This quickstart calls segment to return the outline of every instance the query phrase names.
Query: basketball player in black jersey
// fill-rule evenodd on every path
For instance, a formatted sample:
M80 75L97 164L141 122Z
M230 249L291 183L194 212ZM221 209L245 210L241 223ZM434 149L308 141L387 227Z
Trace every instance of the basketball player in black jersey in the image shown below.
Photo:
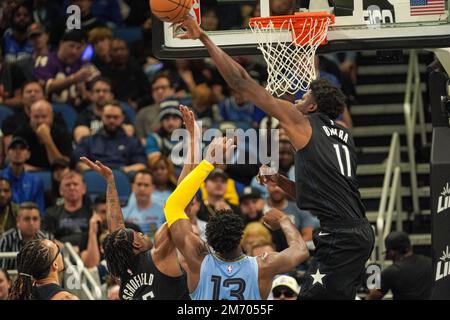
M154 246L149 238L141 233L125 227L113 173L110 168L106 167L99 161L93 162L83 156L80 160L101 175L107 181L107 218L108 228L111 233L105 240L103 245L108 268L112 276L120 279L120 286L119 297L123 300L190 300L187 285L187 278L178 261L177 251L170 237L166 223L156 232Z
M374 233L365 215L365 209L362 203L355 174L357 165L354 142L348 130L338 125L334 121L344 108L345 100L341 91L323 79L314 80L310 85L310 89L299 102L294 104L271 96L266 90L253 80L247 71L216 45L212 41L192 17L188 16L181 25L188 32L178 37L184 39L199 39L205 46L219 71L230 87L270 115L278 119L288 135L295 150L296 182L294 186L289 187L295 191L298 206L315 214L320 220L321 230L315 238L316 250L313 260L302 284L299 299L355 299L358 286L374 244Z
M14 283L8 298L10 300L80 300L76 296L61 288L58 273L64 270L64 264L60 249L55 242L44 239L38 239L27 242L17 255L17 262L18 276Z

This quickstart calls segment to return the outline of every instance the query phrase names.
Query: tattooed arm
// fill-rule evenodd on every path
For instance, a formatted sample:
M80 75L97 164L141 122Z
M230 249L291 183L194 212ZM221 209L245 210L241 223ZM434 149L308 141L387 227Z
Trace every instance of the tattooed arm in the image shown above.
M81 157L80 160L87 165L90 169L95 171L101 175L105 179L107 183L107 218L108 230L112 232L118 229L125 228L120 202L115 182L114 176L111 169L104 165L98 160L94 163L85 157Z

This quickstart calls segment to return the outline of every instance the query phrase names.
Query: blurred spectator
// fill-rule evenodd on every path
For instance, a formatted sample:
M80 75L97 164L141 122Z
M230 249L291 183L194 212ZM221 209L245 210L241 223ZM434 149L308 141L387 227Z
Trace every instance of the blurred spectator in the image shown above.
M183 143L176 140L172 140L172 135L175 130L182 128L183 124L182 112L179 109L180 102L175 100L169 100L161 103L158 118L160 122L160 127L158 131L154 133L152 133L146 138L145 151L149 162L152 158L161 155L168 157L170 157L173 163L178 169L182 167L182 157L178 158L171 157L172 149L179 143Z
M246 187L240 195L239 197L240 209L244 217L245 224L257 221L261 221L265 207L265 202L262 197L261 193L258 189L250 187Z
M2 48L0 45L0 104L3 104L7 106L14 107L20 105L20 83L25 81L24 75L20 69L16 64L6 63L2 54Z
M86 36L82 31L78 30L66 31L60 40L59 46L57 51L37 58L35 66L34 75L39 81L45 84L46 93L51 97L51 101L61 103L65 103L70 105L79 110L86 93L86 83L98 74L98 70L82 61L81 57L86 44Z
M300 287L297 282L295 278L287 275L282 275L275 278L272 285L272 292L273 300L296 300L300 292Z
M177 184L177 179L175 173L175 169L171 161L166 156L161 155L153 158L148 163L149 170L152 174L153 182L155 188L152 194L152 201L164 207L166 200L175 189Z
M27 141L20 137L15 137L8 147L7 158L9 161L9 165L4 170L0 172L0 175L7 179L11 182L13 191L13 202L20 204L27 201L34 202L39 206L40 212L44 212L45 208L44 197L44 188L43 181L39 178L31 173L25 172L25 163L30 159L30 149Z
M241 214L238 206L232 204L224 198L227 190L227 186L228 176L222 169L216 168L209 174L205 181L204 186L205 193L204 194L206 199L201 202L200 207L198 214L198 218L204 222L208 222L211 215L215 215L217 211L225 209L230 209L237 214Z
M12 27L4 32L2 41L3 51L5 62L10 63L15 63L32 55L33 49L27 38L27 28L32 22L30 12L28 6L24 4L20 4L12 10L11 22L10 25Z
M19 210L16 222L16 227L5 232L0 239L0 252L15 252L20 250L28 241L36 239L46 239L53 240L54 238L51 233L41 230L41 215L38 206L32 202L25 202L19 205ZM16 259L4 259L2 263L2 268L10 270L17 269Z
M60 205L64 203L64 199L60 193L60 184L63 176L70 171L70 163L68 160L60 158L62 159L55 159L51 166L52 178L52 185L51 190L45 193L45 200L47 207L52 206Z
M7 300L12 284L12 282L9 274L7 270L5 269L0 268L0 301Z
M148 19L151 19L151 12L149 9L149 2L147 1L125 0L126 5L128 5L129 9L129 13L125 21L128 26L140 26L145 23Z
M150 101L150 96L149 91L150 85L146 75L143 71L142 66L136 61L130 57L130 52L127 43L121 39L113 39L111 45L111 62L107 65L100 68L102 75L112 80L113 89L116 99L126 102L136 110Z
M254 244L259 241L263 241L272 242L272 237L270 231L260 222L251 222L245 227L243 235L241 242L241 245L245 253L249 254Z
M83 113L79 114L76 122L73 136L76 143L78 144L82 138L95 134L103 127L102 118L103 109L106 104L114 99L114 96L112 92L112 85L108 78L100 77L93 81L90 97L92 102ZM128 136L132 137L134 134L134 128L129 119L125 117L122 127Z
M94 0L92 4L91 11L93 16L97 17L98 19L112 28L117 27L122 25L123 21L122 8L120 7L125 6L124 10L128 10L126 4L121 0Z
M289 15L293 15L295 11L296 1L294 0L273 0L271 1L270 2L270 15L272 16Z
M94 51L94 55L91 62L99 68L106 66L107 64L111 62L111 43L113 38L113 34L110 28L103 27L98 27L91 30L88 35L88 41L93 47Z
M309 212L298 208L295 202L287 200L286 195L281 188L270 182L267 187L269 194L268 204L272 207L284 212L291 220L293 223L301 233L304 241L312 241L312 236L313 230L319 226L319 220L315 217Z
M54 116L51 104L45 100L40 100L32 104L30 111L30 116L29 125L24 125L12 134L15 136L19 136L25 139L30 146L31 156L26 166L26 171L49 170L51 165L55 159L62 158L69 159L72 152L71 137L65 126L60 125L54 121Z
M242 94L237 91L231 90L232 96L221 101L219 104L221 115L224 121L230 121L235 122L238 127L245 129L252 127L256 128L261 120L265 117L265 113L250 102L245 100Z
M141 109L137 114L136 119L136 131L137 135L140 139L144 139L150 134L154 132L159 128L160 124L158 117L161 109L160 104L165 100L175 95L175 90L173 86L172 82L169 76L165 74L158 74L153 80L151 86L152 92L152 96L154 103Z
M15 227L19 208L18 204L12 202L12 189L10 181L4 178L0 177L0 236L5 232Z
M102 118L103 127L95 134L90 136L84 137L74 151L74 161L77 162L77 168L82 171L89 170L88 166L78 160L83 156L101 161L104 164L114 169L119 169L126 173L138 171L144 169L146 161L144 149L139 140L135 137L129 137L122 127L124 120L124 115L121 105L116 101L112 101L105 105L103 109Z
M93 28L105 26L104 22L96 16L94 16L92 12L92 7L95 0L69 0L69 5L75 5L79 7L81 12L81 29L86 33L93 29ZM114 8L113 6L114 0L110 0L111 4L109 8L105 11L107 12Z
M216 8L210 7L205 7L202 11L201 21L201 25L204 31L215 31L219 30L219 21L220 23L216 10Z
M381 272L381 287L378 289L371 289L368 299L373 300L382 299L385 294L390 290L392 291L394 300L426 300L430 299L433 285L433 278L432 263L431 258L413 253L409 237L405 232L393 231L385 239L386 258L394 263Z
M152 176L151 172L145 169L137 172L133 178L132 189L133 195L136 200L134 203L130 203L125 207L123 209L124 220L138 225L142 232L143 233L153 238L156 232L165 221L164 209L161 205L152 201L152 194L154 189Z
M275 245L271 242L264 240L259 240L261 241L256 241L251 248L250 256L257 256L269 253L276 252L276 250Z
M197 85L192 93L192 107L196 114L196 118L200 121L204 122L204 125L209 128L219 123L223 120L221 116L219 107L216 103L216 97L213 91L208 85L203 83L204 84Z
M92 268L98 266L103 258L103 251L100 239L108 232L106 214L107 207L106 206L106 195L103 194L96 197L94 201L93 213L90 219L89 224L89 229L88 236L83 239L82 240L80 248L81 253L80 256L83 262L87 268Z
M35 22L45 27L45 29L50 31L50 42L53 44L57 44L59 40L60 34L60 28L58 28L58 23L65 14L61 5L60 1L54 0L33 0L34 7L32 13L33 18Z
M43 221L43 228L48 231L54 234L55 238L64 243L69 242L74 246L79 247L83 238L88 234L89 222L92 214L90 209L86 203L84 203L83 198L86 193L86 186L82 176L75 171L70 171L63 176L60 187L60 192L64 200L63 205L55 206L47 209Z

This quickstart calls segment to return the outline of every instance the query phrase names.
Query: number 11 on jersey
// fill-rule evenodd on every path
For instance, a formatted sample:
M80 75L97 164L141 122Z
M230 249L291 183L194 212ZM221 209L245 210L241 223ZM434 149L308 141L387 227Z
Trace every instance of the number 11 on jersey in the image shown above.
M347 146L339 144L335 144L332 146L334 146L336 153L337 158L341 173L345 176L352 177L352 172L351 167L350 156L349 151ZM344 157L346 166L344 168L344 166L342 159ZM341 150L342 148L344 152L343 157L340 155L342 154Z

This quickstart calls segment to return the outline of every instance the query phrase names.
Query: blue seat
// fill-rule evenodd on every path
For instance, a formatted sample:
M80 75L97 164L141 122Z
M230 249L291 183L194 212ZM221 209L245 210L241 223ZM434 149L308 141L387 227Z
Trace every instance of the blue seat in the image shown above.
M131 124L135 125L136 112L128 103L121 101L120 102L120 103L122 107L125 114L131 122Z
M63 118L66 124L67 128L70 133L73 131L78 115L71 105L60 103L52 103L53 111L56 113L60 114Z
M86 171L82 174L84 179L87 187L87 191L91 199L94 200L97 195L106 193L106 188L107 186L105 181L99 174L94 171ZM128 199L128 198L131 193L131 184L129 179L126 174L119 170L113 170L114 178L115 176L116 185L120 201L124 204Z
M52 187L52 175L50 171L37 171L35 172L29 172L33 175L39 178L43 181L44 187L44 192L51 191Z
M2 124L2 123L6 118L10 116L14 113L11 108L8 107L3 105L0 105L0 128Z

